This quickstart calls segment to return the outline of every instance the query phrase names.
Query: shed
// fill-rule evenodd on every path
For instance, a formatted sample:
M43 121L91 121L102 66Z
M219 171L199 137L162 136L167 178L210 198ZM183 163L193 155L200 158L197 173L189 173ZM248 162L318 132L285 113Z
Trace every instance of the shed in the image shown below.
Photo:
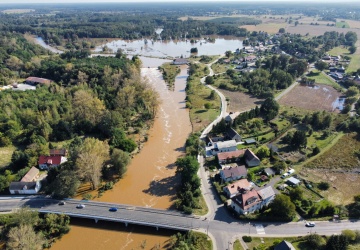
M245 141L245 144L255 144L256 142L256 140L252 138L247 139L243 140Z
M292 186L296 186L300 184L301 181L299 179L292 177L291 177L287 179L286 182L287 183Z
M36 181L37 176L39 175L39 171L36 167L32 167L20 181L23 182L32 182Z

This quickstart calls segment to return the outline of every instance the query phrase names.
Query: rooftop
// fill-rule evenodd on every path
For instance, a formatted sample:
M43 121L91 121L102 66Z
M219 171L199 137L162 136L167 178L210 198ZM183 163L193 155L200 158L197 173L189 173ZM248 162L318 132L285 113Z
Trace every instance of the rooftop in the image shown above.
M247 170L245 166L237 166L239 167L229 168L221 170L223 172L224 178L227 178L241 176L246 176L247 174Z
M219 142L216 143L216 147L219 149L232 147L236 147L236 145L237 145L235 140L231 140L227 141Z
M39 173L39 171L36 167L32 167L20 181L21 182L33 182Z
M257 191L260 197L264 200L275 195L275 193L272 187L270 186L268 186L264 188Z
M244 148L243 150L239 150L228 152L221 152L217 154L219 161L223 161L227 159L237 158L240 157L244 156L245 152Z

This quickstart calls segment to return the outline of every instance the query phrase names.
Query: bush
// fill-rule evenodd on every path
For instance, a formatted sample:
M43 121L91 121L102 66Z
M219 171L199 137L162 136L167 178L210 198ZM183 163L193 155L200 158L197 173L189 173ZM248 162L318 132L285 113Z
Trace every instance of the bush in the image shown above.
M317 186L320 190L324 190L324 191L329 189L330 185L329 183L325 182L320 182Z
M242 237L243 241L247 243L252 242L252 237L250 236L246 236L246 235Z

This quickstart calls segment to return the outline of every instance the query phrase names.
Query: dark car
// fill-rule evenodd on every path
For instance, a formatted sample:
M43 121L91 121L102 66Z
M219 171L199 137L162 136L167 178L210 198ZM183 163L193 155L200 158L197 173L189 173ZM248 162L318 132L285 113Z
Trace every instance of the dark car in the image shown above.
M65 205L67 203L65 201L61 201L57 204L60 205Z
M112 207L108 210L111 212L116 212L118 209L116 207Z

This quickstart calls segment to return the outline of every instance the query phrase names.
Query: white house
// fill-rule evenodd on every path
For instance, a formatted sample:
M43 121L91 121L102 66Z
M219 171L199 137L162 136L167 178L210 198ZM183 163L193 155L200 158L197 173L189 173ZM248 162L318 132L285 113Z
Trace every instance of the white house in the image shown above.
M230 140L228 141L219 142L215 143L214 148L212 151L213 155L215 155L220 152L227 152L236 151L237 149L237 144L235 140Z
M11 182L10 185L9 190L11 194L37 194L38 192L41 188L41 184L39 181L33 182L23 182L19 181L21 182Z

